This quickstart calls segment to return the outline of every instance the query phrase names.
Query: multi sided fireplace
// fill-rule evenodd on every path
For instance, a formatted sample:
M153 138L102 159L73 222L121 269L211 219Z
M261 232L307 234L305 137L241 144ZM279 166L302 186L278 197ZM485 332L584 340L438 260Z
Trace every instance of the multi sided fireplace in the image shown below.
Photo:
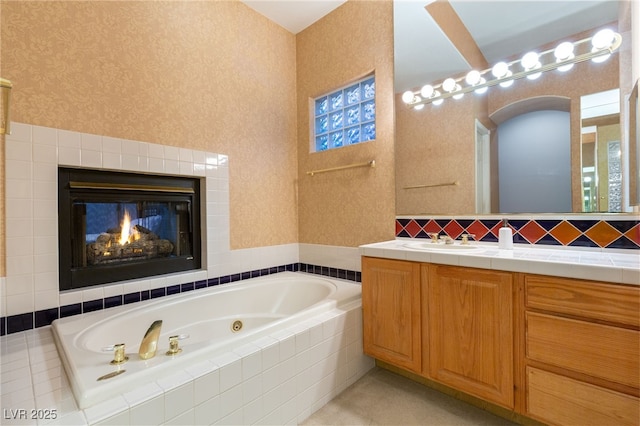
M201 265L200 220L200 188L198 179L80 169L60 168L58 176L59 224L59 290L65 290L195 269L199 269Z

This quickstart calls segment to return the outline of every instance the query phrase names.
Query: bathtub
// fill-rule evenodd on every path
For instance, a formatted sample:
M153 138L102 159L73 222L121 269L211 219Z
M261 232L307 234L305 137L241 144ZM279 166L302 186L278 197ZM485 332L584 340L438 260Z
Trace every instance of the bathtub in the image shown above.
M162 378L197 362L213 358L240 346L335 309L361 304L361 286L356 283L294 272L284 272L237 282L71 317L59 319L53 322L52 329L55 341L79 409L83 409L145 384ZM148 327L156 320L163 321L156 357L143 361L138 355L139 345ZM114 355L110 346L124 342L129 361L118 365L109 364ZM169 348L169 336L175 335L189 336L180 341L181 353L170 356L165 354ZM108 379L96 380L106 375Z

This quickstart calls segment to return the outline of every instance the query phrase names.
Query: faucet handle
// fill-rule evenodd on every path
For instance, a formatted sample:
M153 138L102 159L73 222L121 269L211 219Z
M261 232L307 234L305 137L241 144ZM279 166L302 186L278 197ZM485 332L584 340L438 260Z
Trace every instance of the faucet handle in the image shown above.
M432 233L428 233L429 237L430 236L432 244L433 243L438 243L439 233L435 232Z
M113 365L118 365L128 361L129 357L125 354L125 343L116 344L101 348L105 352L109 352L114 351L114 359L109 363Z
M167 356L172 356L182 352L182 348L179 347L179 341L182 340L189 338L190 336L186 334L183 334L179 335L169 336L169 349L166 353Z
M469 244L469 242L468 238L475 238L475 234L462 234L462 239L461 244L465 245Z

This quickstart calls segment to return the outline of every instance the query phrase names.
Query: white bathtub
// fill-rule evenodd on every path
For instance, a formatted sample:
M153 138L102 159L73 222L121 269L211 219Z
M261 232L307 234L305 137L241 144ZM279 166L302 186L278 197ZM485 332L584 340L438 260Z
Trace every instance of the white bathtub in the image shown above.
M239 346L341 306L348 306L361 301L361 288L359 284L301 273L284 272L272 275L180 294L57 320L52 325L53 334L79 408L83 409L123 393L130 389L161 378L198 361L212 358ZM146 361L138 358L138 348L146 330L154 320L163 320L163 326L156 356ZM117 366L110 365L114 353L102 351L104 347L125 342L128 361ZM179 343L183 351L175 356L166 356L169 336L188 334L189 337ZM118 370L127 370L114 377L98 382L97 378ZM244 327L238 332L232 331L231 326L236 319L242 321Z

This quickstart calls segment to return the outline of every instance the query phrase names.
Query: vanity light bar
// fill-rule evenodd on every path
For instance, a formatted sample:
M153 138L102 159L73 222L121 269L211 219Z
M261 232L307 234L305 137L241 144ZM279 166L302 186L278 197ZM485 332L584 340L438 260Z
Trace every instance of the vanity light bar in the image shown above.
M610 30L601 30L595 36L577 41L572 43L568 42L563 43L559 46L565 47L569 46L569 56L565 59L557 59L554 53L558 48L550 49L537 54L528 53L521 59L501 64L506 70L507 74L501 77L496 77L492 72L497 66L480 71L477 75L481 82L474 85L466 84L466 75L455 79L451 78L438 85L432 86L426 85L421 90L404 92L402 96L403 102L414 109L422 109L425 104L433 103L438 106L444 99L452 97L459 99L466 93L479 91L499 84L505 87L513 83L513 81L527 77L535 80L537 74L565 67L569 68L574 64L597 58L601 62L605 60L620 47L622 40L621 35ZM573 55L572 49L582 47L590 40L593 45L592 49L578 55ZM550 57L550 61L545 64L539 62L528 68L524 66L523 62L531 61L531 55L535 55L534 59L540 61L545 57ZM522 65L523 70L513 74L508 70L513 66L518 64ZM492 77L490 79L483 76ZM425 91L429 96L425 96Z

